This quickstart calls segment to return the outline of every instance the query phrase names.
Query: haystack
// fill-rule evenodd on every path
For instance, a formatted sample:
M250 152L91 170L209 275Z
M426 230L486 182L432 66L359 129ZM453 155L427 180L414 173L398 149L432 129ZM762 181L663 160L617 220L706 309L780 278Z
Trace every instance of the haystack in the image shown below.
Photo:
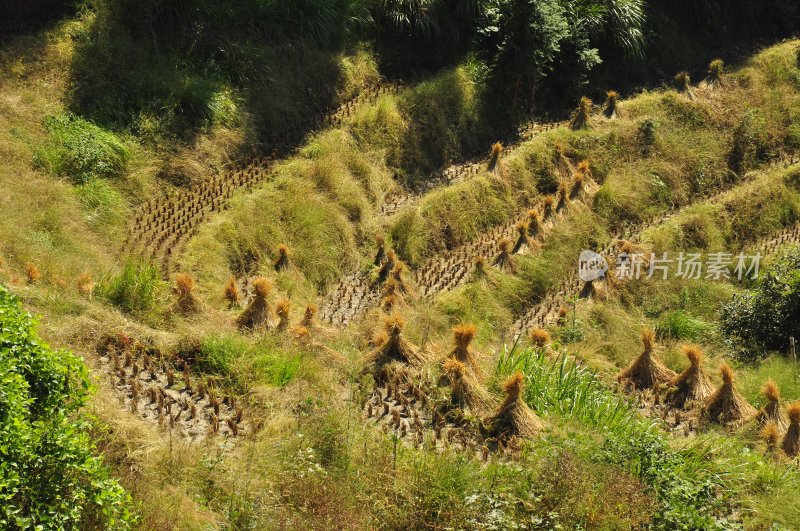
M499 161L503 151L503 146L501 142L497 142L492 145L489 161L486 169L490 172L495 172L499 164Z
M528 225L523 222L519 222L515 227L518 234L518 237L512 249L511 254L517 254L521 249L523 245L529 245L530 243L528 235Z
M675 372L666 367L653 353L655 335L652 330L644 330L642 333L642 340L644 348L643 352L631 363L629 367L620 372L617 378L620 382L624 381L632 385L637 389L650 389L657 385L665 384L671 381L677 376Z
M446 359L442 367L450 382L452 402L461 407L468 407L477 417L486 417L492 414L495 404L493 398L489 393L474 377L464 364L454 357Z
M183 273L178 273L175 277L175 285L173 289L176 297L175 309L182 313L191 313L198 309L199 304L193 293L195 286L195 281L190 275Z
M711 421L725 425L739 425L747 421L757 414L755 408L746 401L735 387L733 370L724 362L720 367L720 371L723 381L722 385L707 401L703 411L704 416Z
M300 325L310 330L316 326L315 318L318 311L318 306L314 304L310 304L305 308L304 316L300 323Z
M714 391L713 384L706 374L702 367L703 353L697 345L685 345L682 350L691 364L669 384L670 390L667 395L666 399L672 406L680 408L696 403L702 403L712 395Z
M494 258L493 265L498 267L501 271L512 274L517 272L516 264L511 254L512 248L512 244L510 240L506 238L502 238L499 243L499 254Z
M263 277L259 277L253 281L253 297L245 310L240 315L237 320L237 325L242 328L254 329L260 327L268 327L270 310L269 303L267 298L271 289L271 284L269 280Z
M497 437L508 438L513 436L528 437L533 437L544 427L544 423L527 405L521 395L523 390L523 375L520 371L508 378L504 384L505 399L498 409L496 413L490 420L492 431Z
M474 259L472 274L470 279L474 281L486 279L488 276L488 270L486 260L483 256L479 256Z
M546 195L543 201L543 214L542 218L546 221L552 217L554 213L555 199L552 195Z
M561 180L569 178L574 171L573 165L568 157L567 158L565 146L559 142L554 145L553 162L557 175Z
M723 85L722 75L724 71L724 61L720 59L715 59L710 62L708 69L707 77L705 79L701 84L702 87L711 90L715 90Z
M594 299L597 289L595 285L594 280L590 280L585 282L578 295L579 299L587 300Z
M386 257L378 272L377 281L378 283L382 283L388 279L394 268L398 260L396 254L392 249L386 252Z
M580 100L578 108L574 112L570 121L570 128L574 130L588 129L592 103L590 99L584 96Z
M541 224L542 220L539 211L535 209L531 209L528 213L528 220L527 224L528 228L528 234L530 238L536 238L540 234L541 230Z
M759 437L765 442L768 451L773 452L777 447L781 433L777 426L773 421L769 421L759 430Z
M585 160L579 163L573 177L572 189L570 194L570 198L573 199L579 198L584 192L589 181L592 177L589 162Z
M762 393L767 402L758 412L756 418L759 424L763 426L769 423L773 423L781 434L786 432L789 424L786 416L781 409L780 402L780 390L773 380L768 380L762 389Z
M619 94L613 90L609 90L606 94L606 98L603 109L603 113L605 117L611 120L618 118L618 104Z
M275 271L280 272L284 271L288 269L290 264L289 257L289 251L287 245L280 245L278 251L278 257L275 262L274 267Z
M290 308L290 301L287 299L282 299L276 303L276 313L279 319L279 321L276 327L278 331L283 331L287 330L289 326Z
M530 330L528 336L532 343L538 348L543 348L547 346L550 342L551 338L549 333L545 330L540 328L535 328Z
M373 263L374 267L378 267L382 265L386 257L386 251L384 238L380 235L376 235L375 239L378 247Z
M229 280L224 289L224 298L228 301L229 307L233 307L238 305L240 301L241 297L236 281L235 277L231 276Z
M383 368L388 364L394 361L407 365L415 369L420 369L431 360L431 356L402 337L402 330L404 326L404 322L402 318L396 315L385 319L384 326L387 333L387 339L364 358L365 370L371 372L377 378L383 378Z
M558 201L556 207L556 212L561 212L569 206L570 200L570 188L566 182L562 181L559 185L558 190Z
M452 330L455 344L454 349L450 352L450 357L455 359L464 365L471 372L473 377L478 381L483 381L483 373L477 358L470 346L476 336L477 330L475 326L471 324L462 324L455 326Z
M694 92L691 86L691 79L689 73L685 71L682 71L675 76L674 81L676 89L679 93L686 95L690 100L694 100L695 96Z
M394 280L396 284L397 289L401 295L407 295L412 292L409 285L406 281L404 275L406 267L405 264L401 261L397 260L394 267L391 272L390 280Z
M800 402L795 402L787 408L787 412L789 419L789 426L782 443L782 447L785 453L790 457L796 457L800 451Z

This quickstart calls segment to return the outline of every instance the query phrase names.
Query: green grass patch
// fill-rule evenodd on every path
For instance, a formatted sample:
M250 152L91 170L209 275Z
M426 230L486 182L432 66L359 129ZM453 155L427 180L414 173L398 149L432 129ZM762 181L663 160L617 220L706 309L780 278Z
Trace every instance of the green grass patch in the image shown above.
M143 316L160 310L165 285L158 267L150 263L140 262L131 259L126 262L121 271L108 277L98 284L97 291L104 298L124 312L138 316Z
M96 178L122 178L131 155L129 148L114 134L92 123L70 113L66 113L46 118L43 125L49 134L49 141L35 150L34 163L53 174L67 177L76 184L84 183Z
M205 337L201 342L201 355L199 360L201 369L213 375L222 377L225 383L232 386L239 392L245 393L257 385L284 386L294 379L300 367L302 354L282 349L271 337L254 342L236 334L219 334Z

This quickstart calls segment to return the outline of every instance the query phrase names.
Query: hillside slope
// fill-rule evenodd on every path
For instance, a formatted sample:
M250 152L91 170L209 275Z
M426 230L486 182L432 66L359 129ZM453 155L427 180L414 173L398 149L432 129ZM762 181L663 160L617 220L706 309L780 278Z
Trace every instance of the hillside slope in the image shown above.
M298 68L302 82L275 73L276 103L263 94L246 101L241 85L216 84L201 126L187 126L179 116L139 107L134 124L119 125L113 99L81 100L75 92L91 86L91 50L109 36L101 11L86 10L39 33L14 37L0 47L0 281L40 318L43 337L81 354L97 388L83 412L96 418L89 432L117 481L130 493L134 525L145 529L250 528L704 528L794 528L800 524L798 461L755 418L722 426L706 407L667 406L668 381L649 389L627 383L625 370L640 354L643 329L646 353L662 360L664 375L686 370L683 347L699 343L710 387L731 390L727 368L717 377L717 363L733 364L742 411L771 404L794 426L785 406L800 395L787 345L764 347L733 336L720 307L770 286L728 278L658 278L585 284L577 279L577 257L584 248L602 252L614 269L619 253L762 253L768 272L792 263L800 218L800 41L785 40L698 82L643 91L617 101L613 118L604 105L585 105L570 122L527 123L501 135L484 119L485 71L474 57L404 84L382 80L376 52L364 45L326 53L299 48L280 68ZM313 110L293 99L288 117L272 115L301 84L326 84ZM779 383L783 399L760 393L767 378ZM259 124L281 123L267 135Z

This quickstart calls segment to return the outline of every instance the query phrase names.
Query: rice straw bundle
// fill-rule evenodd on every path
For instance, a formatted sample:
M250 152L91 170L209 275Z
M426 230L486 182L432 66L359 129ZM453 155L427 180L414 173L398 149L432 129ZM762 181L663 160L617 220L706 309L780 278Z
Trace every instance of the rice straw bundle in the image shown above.
M676 377L675 373L664 365L653 353L655 337L653 330L643 330L642 335L642 340L644 348L643 352L631 363L629 367L620 372L617 378L619 382L625 381L631 384L637 389L649 389L661 384L665 384L671 381Z

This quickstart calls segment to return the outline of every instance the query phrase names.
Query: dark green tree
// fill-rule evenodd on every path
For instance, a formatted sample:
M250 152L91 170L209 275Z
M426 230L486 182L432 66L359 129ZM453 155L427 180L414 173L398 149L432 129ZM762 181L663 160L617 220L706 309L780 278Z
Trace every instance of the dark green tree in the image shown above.
M496 41L496 52L492 61L492 71L490 83L495 101L492 102L498 117L504 119L530 111L536 99L537 92L542 82L551 71L562 42L569 34L569 27L562 8L557 0L509 0L498 3L489 13L488 23L484 27L484 35Z

